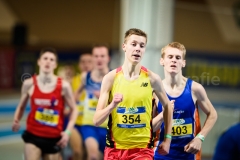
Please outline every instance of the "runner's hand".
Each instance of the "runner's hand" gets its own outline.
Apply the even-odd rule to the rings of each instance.
[[[61,138],[57,143],[57,145],[61,147],[62,148],[66,147],[68,143],[69,139],[69,135],[65,132],[61,132]]]
[[[18,131],[20,127],[19,121],[18,120],[14,120],[13,122],[12,129],[13,132],[18,132]]]
[[[184,147],[184,150],[185,152],[195,154],[199,152],[201,148],[202,142],[199,138],[196,137]]]
[[[162,155],[167,155],[169,152],[170,146],[170,142],[172,142],[167,140],[165,141],[164,141],[159,145],[157,149],[158,149],[158,153]]]
[[[112,102],[115,107],[117,107],[118,104],[123,101],[123,95],[118,93],[116,93],[113,98]]]

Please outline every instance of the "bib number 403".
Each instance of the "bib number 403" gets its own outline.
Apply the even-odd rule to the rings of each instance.
[[[188,135],[192,134],[192,124],[186,124],[182,125],[177,125],[172,127],[172,136],[181,136]]]

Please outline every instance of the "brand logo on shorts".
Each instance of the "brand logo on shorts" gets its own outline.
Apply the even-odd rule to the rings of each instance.
[[[142,82],[141,86],[139,87],[147,87],[148,85],[148,83]]]

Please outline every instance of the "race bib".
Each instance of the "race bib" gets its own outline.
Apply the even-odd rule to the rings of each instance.
[[[57,126],[57,125],[59,121],[59,115],[58,111],[52,109],[48,109],[38,108],[35,114],[35,120],[44,125],[55,127],[53,126]]]
[[[184,119],[173,119],[172,135],[173,136],[182,136],[191,135],[193,133],[192,128],[192,123],[186,124]]]
[[[84,107],[82,103],[80,101],[78,104],[77,102],[78,116],[76,122],[76,124],[81,125],[82,124],[83,114]]]
[[[88,103],[89,110],[96,110],[97,105],[98,101],[97,99],[90,99],[89,98]]]
[[[141,128],[146,127],[146,111],[145,107],[133,107],[129,108],[123,107],[119,107],[117,108],[117,112],[118,120],[117,127],[122,128]]]
[[[77,104],[78,114],[79,116],[83,115],[84,106],[83,106],[82,102],[78,102]]]

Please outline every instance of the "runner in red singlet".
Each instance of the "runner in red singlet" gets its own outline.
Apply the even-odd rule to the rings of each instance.
[[[23,115],[28,99],[30,98],[31,111],[28,116],[26,127],[26,131],[23,133],[22,137],[25,143],[24,148],[24,154],[26,160],[40,160],[41,158],[44,160],[58,160],[60,157],[60,150],[67,145],[69,139],[70,131],[73,127],[75,123],[78,112],[77,111],[71,89],[69,83],[54,75],[54,70],[57,66],[57,54],[55,49],[51,48],[44,48],[40,53],[40,57],[38,60],[39,71],[39,75],[36,75],[29,79],[25,80],[22,86],[21,94],[21,98],[15,112],[12,128],[14,132],[18,132],[20,125],[20,121]],[[71,110],[70,118],[69,122],[65,131],[63,131],[63,117],[64,105],[65,101]]]

